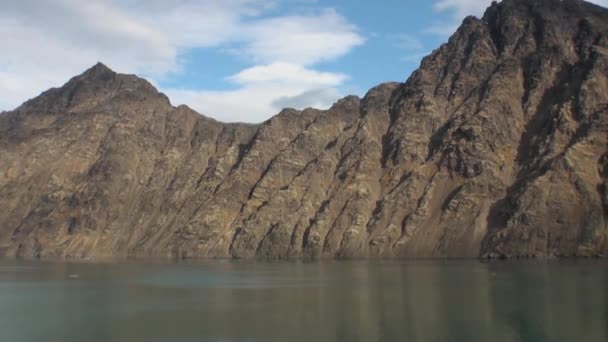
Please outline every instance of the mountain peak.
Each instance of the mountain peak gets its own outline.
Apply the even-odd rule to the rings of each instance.
[[[483,17],[486,22],[496,18],[496,14],[500,12],[501,17],[518,16],[526,16],[542,14],[552,17],[564,15],[568,17],[586,17],[599,15],[604,17],[606,13],[606,8],[586,1],[578,0],[537,0],[533,1],[525,0],[504,0],[500,2],[493,1],[491,5],[487,8]]]
[[[104,72],[115,72],[101,62],[97,62],[96,64],[89,69],[88,69],[89,71]]]
[[[134,93],[145,94],[159,94],[158,90],[146,80],[134,74],[127,74],[117,73],[101,62],[99,62],[71,80],[66,86],[74,86],[78,88],[91,88],[97,92],[103,89],[114,91],[119,91],[123,90]]]
[[[139,101],[143,100],[150,101],[154,98],[160,99],[162,103],[170,105],[169,99],[146,80],[137,76],[138,75],[117,73],[101,62],[97,63],[80,74],[70,79],[67,83],[60,87],[56,88],[52,88],[44,92],[39,96],[25,102],[20,108],[33,107],[45,108],[48,113],[62,113],[68,108],[81,105],[84,103],[95,105],[101,102],[117,98],[134,100]]]
[[[79,76],[76,77],[80,79],[98,80],[107,81],[112,79],[118,74],[104,64],[98,61],[97,63],[88,69]]]

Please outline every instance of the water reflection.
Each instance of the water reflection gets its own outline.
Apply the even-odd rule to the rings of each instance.
[[[470,341],[608,341],[608,270],[606,261],[553,263],[481,263],[473,261],[353,262],[303,263],[208,262],[185,264],[79,264],[4,261],[0,263],[0,329],[6,341],[65,340],[109,341],[119,340],[140,341],[197,341],[201,340],[236,341]]]

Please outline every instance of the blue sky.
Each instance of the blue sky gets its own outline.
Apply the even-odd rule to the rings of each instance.
[[[363,95],[371,86],[388,81],[404,81],[419,64],[422,57],[445,41],[466,15],[481,15],[492,0],[433,0],[429,1],[395,0],[373,1],[319,0],[52,0],[42,0],[0,1],[0,40],[9,54],[0,55],[0,110],[9,110],[50,87],[59,86],[100,60],[118,72],[136,74],[146,78],[168,95],[174,105],[185,104],[206,115],[225,121],[260,122],[274,115],[283,107],[303,108],[308,107],[327,108],[336,100],[348,94]],[[608,0],[594,0],[605,7]]]
[[[433,3],[423,2],[387,0],[381,6],[369,1],[330,1],[326,0],[283,4],[273,11],[269,11],[268,16],[278,16],[291,14],[312,13],[324,8],[332,8],[355,26],[365,42],[355,47],[342,57],[315,64],[315,69],[327,72],[340,72],[350,76],[345,85],[345,89],[361,94],[376,84],[387,81],[402,81],[419,65],[420,57],[431,51],[445,40],[446,36],[431,33],[425,31],[433,20],[451,20],[449,13],[433,11]],[[234,85],[224,78],[253,65],[252,61],[232,55],[228,52],[213,48],[198,48],[189,51],[183,55],[186,71],[170,75],[161,82],[162,86],[173,87],[202,87],[206,89],[221,90],[233,89]]]

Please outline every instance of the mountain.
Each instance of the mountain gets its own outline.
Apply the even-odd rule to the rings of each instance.
[[[575,0],[507,0],[492,5],[481,19],[468,16],[450,40],[423,60],[419,69],[404,83],[386,83],[373,88],[361,99],[352,95],[335,103],[329,110],[284,110],[261,125],[225,124],[199,114],[185,106],[173,107],[167,98],[146,81],[132,75],[117,74],[100,63],[61,87],[47,91],[0,118],[0,255],[52,258],[168,257],[189,258],[220,257],[249,258],[472,257],[496,258],[590,256],[608,255],[608,9]]]

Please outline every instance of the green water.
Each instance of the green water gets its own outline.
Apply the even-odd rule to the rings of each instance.
[[[0,264],[0,341],[608,341],[608,263],[603,261],[498,263],[484,263],[473,261],[404,261],[368,262],[363,261],[318,263],[286,262],[267,263],[217,261],[170,264],[141,262],[94,264],[2,260]]]

